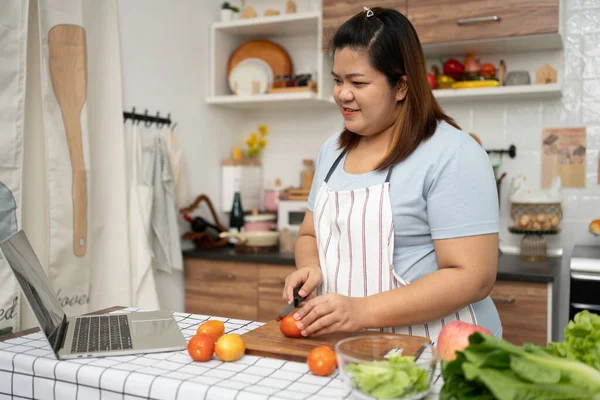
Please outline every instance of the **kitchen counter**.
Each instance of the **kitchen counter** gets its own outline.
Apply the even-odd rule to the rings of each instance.
[[[561,262],[561,257],[548,257],[546,261],[540,262],[529,262],[520,260],[519,256],[514,254],[500,253],[499,258],[497,280],[506,280],[528,282],[556,282],[559,278]],[[240,253],[231,247],[224,247],[224,248],[205,250],[187,250],[182,253],[184,257],[226,261],[232,261],[284,265],[295,265],[294,252],[279,252],[279,251],[259,253]]]

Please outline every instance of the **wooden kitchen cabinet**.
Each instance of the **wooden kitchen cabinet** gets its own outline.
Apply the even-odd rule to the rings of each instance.
[[[503,1],[487,0],[408,0],[407,10],[409,19],[414,26],[422,44],[432,44],[437,43],[487,39],[516,36],[558,32],[559,24],[559,0],[507,0]]]
[[[248,320],[258,320],[258,271],[253,264],[246,264],[233,261],[219,261],[191,258],[185,258],[184,263],[185,291],[185,312],[192,313]]]
[[[327,50],[327,46],[337,28],[344,22],[349,19],[357,13],[363,11],[364,1],[352,0],[322,0],[322,13],[323,35],[323,49]],[[377,2],[376,6],[384,8],[392,8],[397,10],[406,15],[407,9],[407,0],[381,0]]]
[[[233,261],[223,261],[193,258],[186,258],[184,262],[185,290],[185,311],[191,313],[265,322],[271,321],[282,311],[286,304],[282,297],[285,278],[296,269],[291,265],[275,265]]]
[[[504,281],[499,279],[495,284],[490,296],[497,308],[503,327],[503,338],[513,344],[520,345],[529,342],[543,346],[546,346],[548,339],[548,314],[551,310],[548,303],[548,284],[539,282]]]

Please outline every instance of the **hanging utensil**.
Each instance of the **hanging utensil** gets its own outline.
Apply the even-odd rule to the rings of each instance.
[[[73,230],[73,249],[76,256],[81,257],[85,255],[87,244],[87,192],[86,171],[83,156],[80,116],[84,104],[86,100],[87,68],[86,39],[84,29],[79,25],[55,25],[49,32],[48,38],[49,54],[49,67],[52,85],[57,100],[60,107],[65,128],[71,164],[72,174]]]

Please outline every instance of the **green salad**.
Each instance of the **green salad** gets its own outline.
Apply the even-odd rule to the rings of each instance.
[[[375,361],[363,364],[351,364],[346,366],[345,370],[351,377],[353,384],[363,392],[374,397],[384,399],[388,399],[417,394],[425,391],[429,388],[428,375],[427,371],[423,368],[416,365],[412,356],[404,356],[397,354],[393,354],[385,361]]]

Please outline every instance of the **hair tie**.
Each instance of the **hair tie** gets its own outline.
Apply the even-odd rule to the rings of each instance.
[[[373,11],[369,8],[367,7],[363,7],[364,11],[366,11],[367,18],[372,16],[374,15]]]

